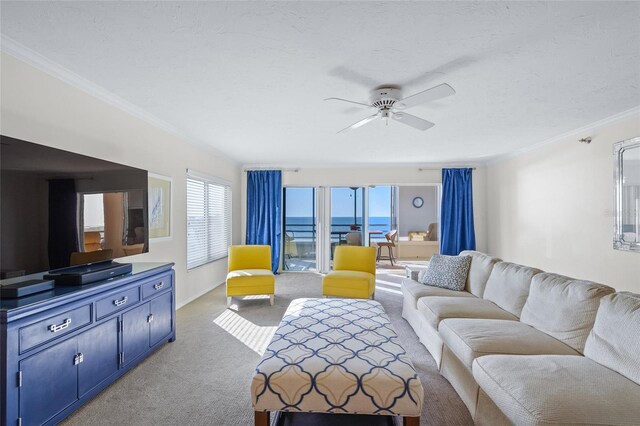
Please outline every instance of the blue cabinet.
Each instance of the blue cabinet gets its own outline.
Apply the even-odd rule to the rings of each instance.
[[[170,293],[165,293],[149,301],[150,309],[150,319],[149,323],[150,327],[150,345],[152,346],[158,343],[171,333],[172,329],[172,301]]]
[[[118,318],[112,318],[86,331],[78,336],[78,352],[82,357],[82,361],[78,363],[78,397],[84,396],[85,394],[117,372],[119,365],[118,330]]]
[[[73,338],[67,339],[20,362],[19,372],[22,382],[20,386],[20,412],[23,426],[41,425],[62,411],[118,370],[118,319],[114,318],[84,332]]]
[[[20,415],[23,425],[28,426],[42,424],[68,407],[77,400],[77,380],[78,376],[77,365],[74,365],[74,358],[77,354],[77,343],[74,338],[63,342],[23,360],[19,364],[21,374],[20,399]]]
[[[122,361],[127,364],[133,361],[149,349],[149,327],[148,323],[149,313],[149,304],[146,303],[127,312],[122,315],[123,333],[122,331],[123,347]]]
[[[134,264],[134,273],[87,286],[59,288],[27,299],[0,300],[0,343],[2,399],[0,403],[0,426],[52,425],[59,422],[166,342],[175,340],[175,315],[174,272],[171,264]]]

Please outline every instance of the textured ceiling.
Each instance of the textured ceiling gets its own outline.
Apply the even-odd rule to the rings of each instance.
[[[640,105],[640,3],[634,2],[290,2],[1,2],[1,33],[174,127],[193,141],[207,144],[244,164],[281,165],[328,165],[403,164],[480,161],[532,145]],[[423,133],[393,121],[387,125],[381,120],[341,135],[335,132],[371,114],[369,110],[322,99],[338,97],[367,102],[370,89],[383,84],[400,85],[407,96],[446,81],[457,91],[457,95],[407,111],[437,124]]]

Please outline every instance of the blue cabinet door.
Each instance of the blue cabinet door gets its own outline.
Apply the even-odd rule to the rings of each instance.
[[[73,338],[42,351],[35,355],[20,361],[19,365],[22,372],[22,385],[19,392],[19,412],[23,426],[40,425],[70,405],[78,399],[77,387],[78,371],[74,361],[77,354],[77,340]]]
[[[122,315],[123,325],[122,337],[124,358],[124,364],[128,364],[149,349],[149,325],[148,321],[149,315],[149,304],[146,303],[138,307],[127,312]]]
[[[83,333],[78,336],[78,350],[83,356],[83,360],[78,366],[78,389],[80,398],[94,387],[113,374],[117,372],[119,363],[118,360],[118,317],[109,320]]]
[[[150,345],[153,346],[169,335],[172,331],[172,317],[173,313],[172,306],[172,293],[168,292],[153,299],[149,302],[151,315],[153,315],[153,319],[150,323]]]

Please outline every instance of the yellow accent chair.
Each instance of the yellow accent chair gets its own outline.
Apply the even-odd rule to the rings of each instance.
[[[323,296],[330,296],[352,298],[373,299],[375,290],[376,258],[377,252],[375,247],[368,247],[343,245],[335,247],[333,271],[329,272],[323,279]]]
[[[237,296],[260,295],[270,295],[270,303],[273,307],[274,302],[275,284],[275,277],[271,270],[271,247],[268,245],[231,245],[228,250],[228,272],[226,280],[226,286],[227,306],[231,305],[232,297]]]

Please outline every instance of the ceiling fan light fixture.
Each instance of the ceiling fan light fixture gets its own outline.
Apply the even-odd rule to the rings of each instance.
[[[415,129],[422,131],[426,130],[434,126],[434,123],[428,121],[414,115],[404,112],[404,110],[420,104],[440,99],[455,94],[455,90],[445,83],[439,85],[407,97],[403,97],[399,87],[379,87],[371,92],[371,105],[339,98],[328,98],[325,100],[336,100],[360,105],[377,109],[378,113],[365,118],[338,132],[342,133],[351,129],[355,129],[373,121],[377,118],[382,118],[387,126],[390,118]]]

